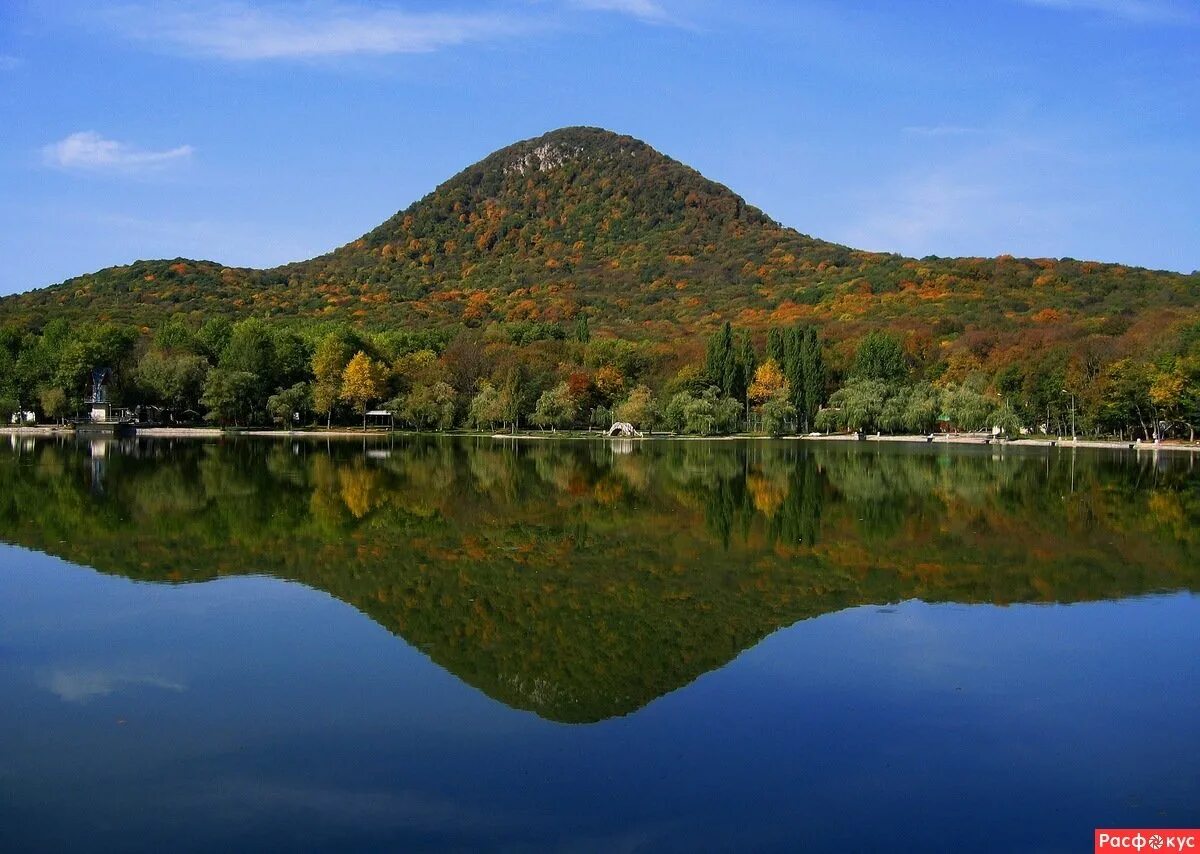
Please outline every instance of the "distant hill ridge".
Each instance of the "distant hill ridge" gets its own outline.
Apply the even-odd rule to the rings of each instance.
[[[318,258],[266,270],[225,267],[214,262],[179,259],[135,262],[0,300],[0,321],[40,325],[51,318],[112,320],[154,327],[175,312],[196,317],[257,315],[299,321],[346,320],[371,328],[406,326],[423,328],[524,321],[564,323],[585,311],[593,327],[632,337],[665,339],[707,331],[725,319],[752,329],[808,321],[851,336],[883,325],[948,341],[970,330],[1068,338],[1090,335],[1150,334],[1200,306],[1200,276],[1073,260],[1029,259],[918,259],[859,251],[807,236],[776,222],[727,188],[631,137],[596,128],[574,127],[505,147],[472,165],[362,237]]]

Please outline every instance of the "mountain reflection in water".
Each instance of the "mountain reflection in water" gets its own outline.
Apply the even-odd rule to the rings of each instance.
[[[12,437],[0,454],[0,539],[143,582],[181,583],[257,573],[302,583],[348,603],[466,682],[505,704],[556,721],[581,724],[627,714],[721,666],[783,626],[848,607],[913,600],[970,603],[1068,603],[1200,588],[1200,473],[1192,458],[1084,451],[908,447],[782,442],[511,441],[397,436],[358,443],[250,439],[215,442],[147,440],[85,444]]]

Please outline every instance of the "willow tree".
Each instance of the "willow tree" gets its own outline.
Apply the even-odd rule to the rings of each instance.
[[[564,381],[546,391],[539,397],[532,418],[533,423],[543,427],[548,426],[555,430],[568,425],[574,421],[577,415],[577,404],[571,393],[568,383]]]

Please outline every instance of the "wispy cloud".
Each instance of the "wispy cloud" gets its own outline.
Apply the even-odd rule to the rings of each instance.
[[[178,693],[185,691],[187,687],[181,683],[150,674],[115,672],[98,669],[59,668],[40,676],[39,684],[65,702],[84,703],[94,698],[109,695],[125,687],[138,686],[152,687]]]
[[[571,5],[584,9],[598,11],[613,12],[628,15],[643,21],[654,23],[666,23],[670,21],[671,17],[663,6],[655,0],[570,0]]]
[[[964,183],[956,176],[934,173],[904,178],[883,191],[879,200],[857,229],[854,236],[858,244],[874,249],[885,248],[923,255],[928,253],[928,247],[950,243],[972,219],[971,215],[985,209],[995,215],[1001,201],[995,188],[982,183]]]
[[[1054,254],[1054,247],[1062,248],[1060,236],[1087,218],[1087,205],[1069,194],[1066,176],[1095,168],[1070,142],[999,131],[968,137],[977,141],[948,156],[939,154],[872,188],[863,198],[860,217],[845,236],[850,244],[919,256],[930,254],[976,255],[1018,250],[1029,255]]]
[[[976,127],[946,124],[930,125],[909,126],[902,129],[903,133],[910,136],[927,137],[944,137],[973,136],[985,133],[984,129]]]
[[[0,54],[0,71],[6,71],[14,69],[18,67],[22,64],[22,60],[18,57],[7,54]]]
[[[506,37],[532,28],[533,22],[511,14],[457,14],[410,12],[394,6],[316,1],[296,4],[228,2],[220,3],[143,4],[125,5],[102,16],[105,24],[126,37],[160,45],[165,45],[198,55],[243,61],[418,53],[425,53],[456,45]]]
[[[1200,12],[1168,0],[1017,0],[1025,5],[1068,11],[1086,12],[1137,23],[1148,24],[1200,24]]]
[[[118,172],[140,172],[157,170],[172,164],[187,160],[192,156],[194,149],[189,144],[162,151],[144,150],[119,141],[108,139],[93,131],[79,131],[42,148],[43,162],[57,168],[73,170]]]

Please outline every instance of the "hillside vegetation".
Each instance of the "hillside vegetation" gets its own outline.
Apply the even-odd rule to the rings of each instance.
[[[1121,334],[1138,320],[1198,305],[1200,278],[1100,263],[1045,259],[916,259],[857,251],[806,236],[775,222],[726,188],[630,137],[590,128],[568,128],[502,149],[462,172],[359,239],[321,257],[269,270],[249,270],[184,259],[143,261],[71,279],[59,285],[0,300],[0,319],[41,323],[53,317],[106,320],[156,326],[174,312],[205,319],[213,315],[351,320],[368,328],[525,320],[568,321],[584,310],[595,328],[662,336],[709,330],[725,319],[756,330],[801,319],[834,326],[892,324],[949,339],[971,328],[1002,332],[1031,326],[1066,333]]]
[[[640,386],[662,404],[644,409],[674,428],[709,424],[701,432],[767,424],[807,429],[844,379],[891,382],[892,388],[860,384],[835,401],[824,423],[838,428],[929,429],[944,415],[971,429],[1001,420],[1013,427],[1065,431],[1068,404],[1089,431],[1147,436],[1191,434],[1200,417],[1200,276],[1065,259],[910,258],[865,252],[814,239],[781,225],[727,189],[633,138],[593,128],[567,128],[507,147],[471,166],[361,238],[318,258],[263,271],[183,259],[135,262],[0,300],[0,401],[51,416],[73,412],[95,364],[115,367],[123,402],[196,410],[232,423],[268,420],[268,397],[295,388],[289,411],[334,416],[393,399],[400,413],[414,388],[425,395],[413,427],[465,423],[483,383],[512,392],[482,423],[529,422],[542,395],[566,384],[543,412],[547,426],[585,423],[600,407],[609,412]],[[773,360],[757,404],[780,398],[776,411],[738,422],[729,399],[745,407],[756,369]],[[862,342],[895,350],[886,377],[861,368]],[[330,386],[359,351],[376,365],[359,364],[360,394]],[[783,344],[803,337],[821,364],[801,382],[798,351]],[[943,399],[964,388],[973,395],[964,424]],[[687,401],[701,401],[709,388],[717,393],[699,416],[686,418]],[[398,365],[399,360],[425,351],[438,365]],[[257,325],[240,338],[220,324],[248,320]],[[723,336],[726,364],[713,359],[711,339]],[[325,403],[312,402],[299,383],[315,393],[324,382]],[[1004,404],[1004,413],[986,411],[979,397]],[[329,342],[322,367],[313,362],[322,341]],[[672,417],[661,410],[685,391]],[[242,341],[232,357],[222,350],[230,340]]]

